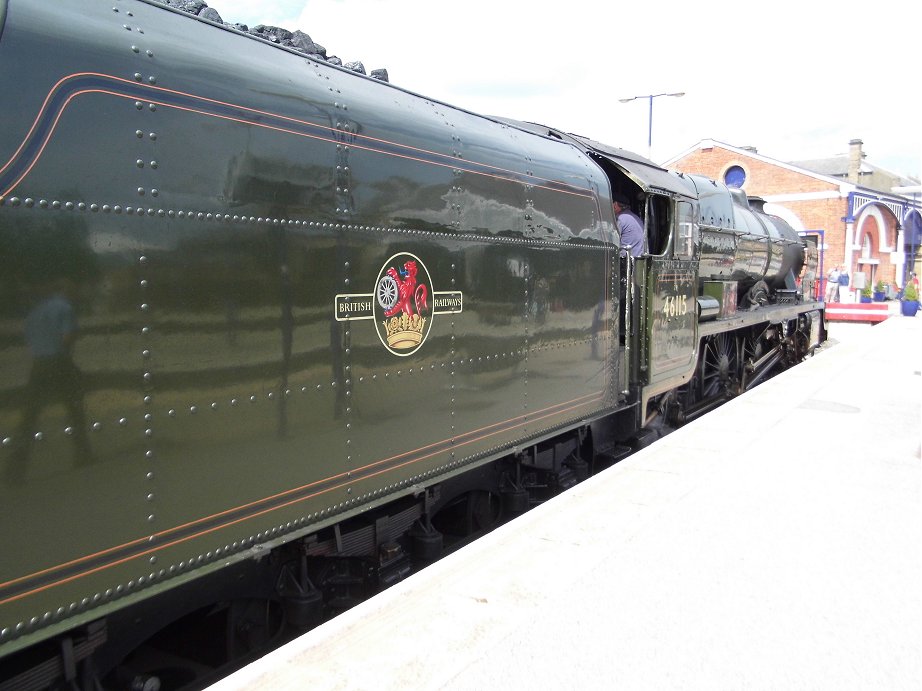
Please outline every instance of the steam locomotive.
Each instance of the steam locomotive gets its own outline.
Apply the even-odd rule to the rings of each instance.
[[[509,516],[515,515],[805,357],[825,338],[823,304],[812,298],[817,249],[739,191],[703,178],[669,172],[632,153],[551,128],[472,114],[149,0],[0,1],[0,426],[0,683],[6,687],[182,685],[342,610]],[[635,258],[622,251],[611,198],[625,194],[645,224],[647,252]]]

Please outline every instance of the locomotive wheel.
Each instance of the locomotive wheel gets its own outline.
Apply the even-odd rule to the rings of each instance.
[[[759,331],[751,330],[742,338],[741,347],[741,363],[743,367],[743,383],[742,390],[747,390],[774,374],[780,362],[783,366],[783,344],[779,337],[778,326],[772,325]]]
[[[683,424],[712,409],[724,401],[738,394],[741,390],[742,371],[741,346],[739,339],[733,333],[721,333],[707,338],[702,341],[698,363],[693,379],[678,389],[669,414],[669,419],[676,424]]]
[[[765,333],[755,333],[751,331],[741,339],[741,345],[743,362],[748,365],[759,360],[763,355],[765,350],[762,338]]]
[[[810,323],[809,319],[805,317],[801,317],[796,323],[791,333],[789,346],[786,352],[786,366],[793,366],[804,360],[807,356],[811,354],[810,347]]]
[[[704,343],[700,361],[698,377],[699,392],[698,401],[704,401],[718,395],[729,397],[739,392],[740,368],[739,345],[736,338],[732,334],[726,333],[721,333],[707,339]]]

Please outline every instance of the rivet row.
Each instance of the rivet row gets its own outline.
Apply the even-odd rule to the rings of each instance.
[[[120,214],[124,212],[130,215],[151,216],[245,224],[269,224],[275,226],[302,227],[329,230],[343,230],[381,233],[385,232],[423,236],[439,236],[445,234],[434,231],[343,223],[327,222],[215,213],[202,211],[125,207],[118,205],[78,202],[65,203],[65,208],[86,211]],[[483,235],[471,233],[461,233],[453,239],[480,243],[487,242],[507,244],[527,244],[533,246],[555,246],[569,243],[561,240],[513,238],[503,236]],[[26,202],[34,202],[30,199],[24,200],[17,196],[7,199],[0,197],[0,205],[7,204],[16,207]],[[608,251],[608,247],[604,245],[588,244],[574,246],[584,250]],[[43,200],[38,204],[43,208],[47,208],[49,202]],[[61,202],[52,202],[53,208],[61,208]],[[137,160],[136,165],[144,168],[144,160]],[[150,161],[150,166],[157,169],[158,161]],[[135,133],[139,138],[145,135],[139,130]],[[156,133],[149,133],[150,139],[156,139]],[[346,210],[338,209],[339,214]]]

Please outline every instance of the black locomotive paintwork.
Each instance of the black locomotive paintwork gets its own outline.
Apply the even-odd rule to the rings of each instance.
[[[0,657],[100,618],[126,626],[139,602],[168,616],[206,602],[182,594],[163,607],[149,605],[185,587],[303,537],[307,555],[361,553],[341,536],[314,543],[318,530],[375,512],[371,555],[407,533],[381,520],[384,505],[401,498],[400,516],[428,521],[455,498],[445,487],[519,487],[519,470],[542,471],[562,486],[586,438],[620,440],[638,431],[654,408],[698,376],[701,278],[738,280],[742,294],[762,280],[778,288],[801,270],[804,245],[714,184],[712,204],[697,204],[704,182],[666,172],[631,154],[540,127],[477,116],[145,1],[31,3],[0,3],[0,198],[0,502],[7,517],[0,535],[0,564]],[[23,335],[24,326],[51,297],[77,315],[77,340],[43,390]],[[415,308],[427,321],[412,349],[390,343],[376,294],[388,272],[405,281],[415,261],[425,292]],[[635,262],[620,260],[611,189],[632,191],[651,231],[651,255]],[[736,320],[734,330],[764,322],[793,323],[817,305],[799,305]],[[108,664],[155,625],[146,614],[123,639],[98,653]],[[522,456],[515,472],[485,463]],[[240,578],[211,581],[216,601],[230,585]],[[722,206],[719,222],[698,214]],[[38,422],[28,430],[21,422],[35,412]]]
[[[793,229],[782,219],[766,214],[759,208],[753,210],[741,190],[730,191],[723,185],[696,175],[687,175],[682,177],[693,185],[700,204],[700,219],[702,227],[702,244],[700,274],[701,279],[732,280],[739,282],[741,291],[747,290],[762,279],[772,288],[784,288],[788,277],[798,275],[804,264],[803,243]]]

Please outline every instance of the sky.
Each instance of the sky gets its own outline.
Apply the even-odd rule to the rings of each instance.
[[[862,139],[867,162],[903,175],[922,176],[922,1],[888,0],[837,3],[817,0],[727,1],[572,0],[556,3],[510,0],[210,0],[225,21],[272,25],[305,32],[345,62],[361,60],[367,69],[387,68],[391,83],[424,96],[478,113],[535,122],[641,153],[661,164],[709,138],[735,146],[755,146],[760,154],[783,162],[846,155],[851,139]],[[684,97],[661,96],[652,100],[652,148],[648,149],[650,98],[621,103],[619,99],[683,91]]]

